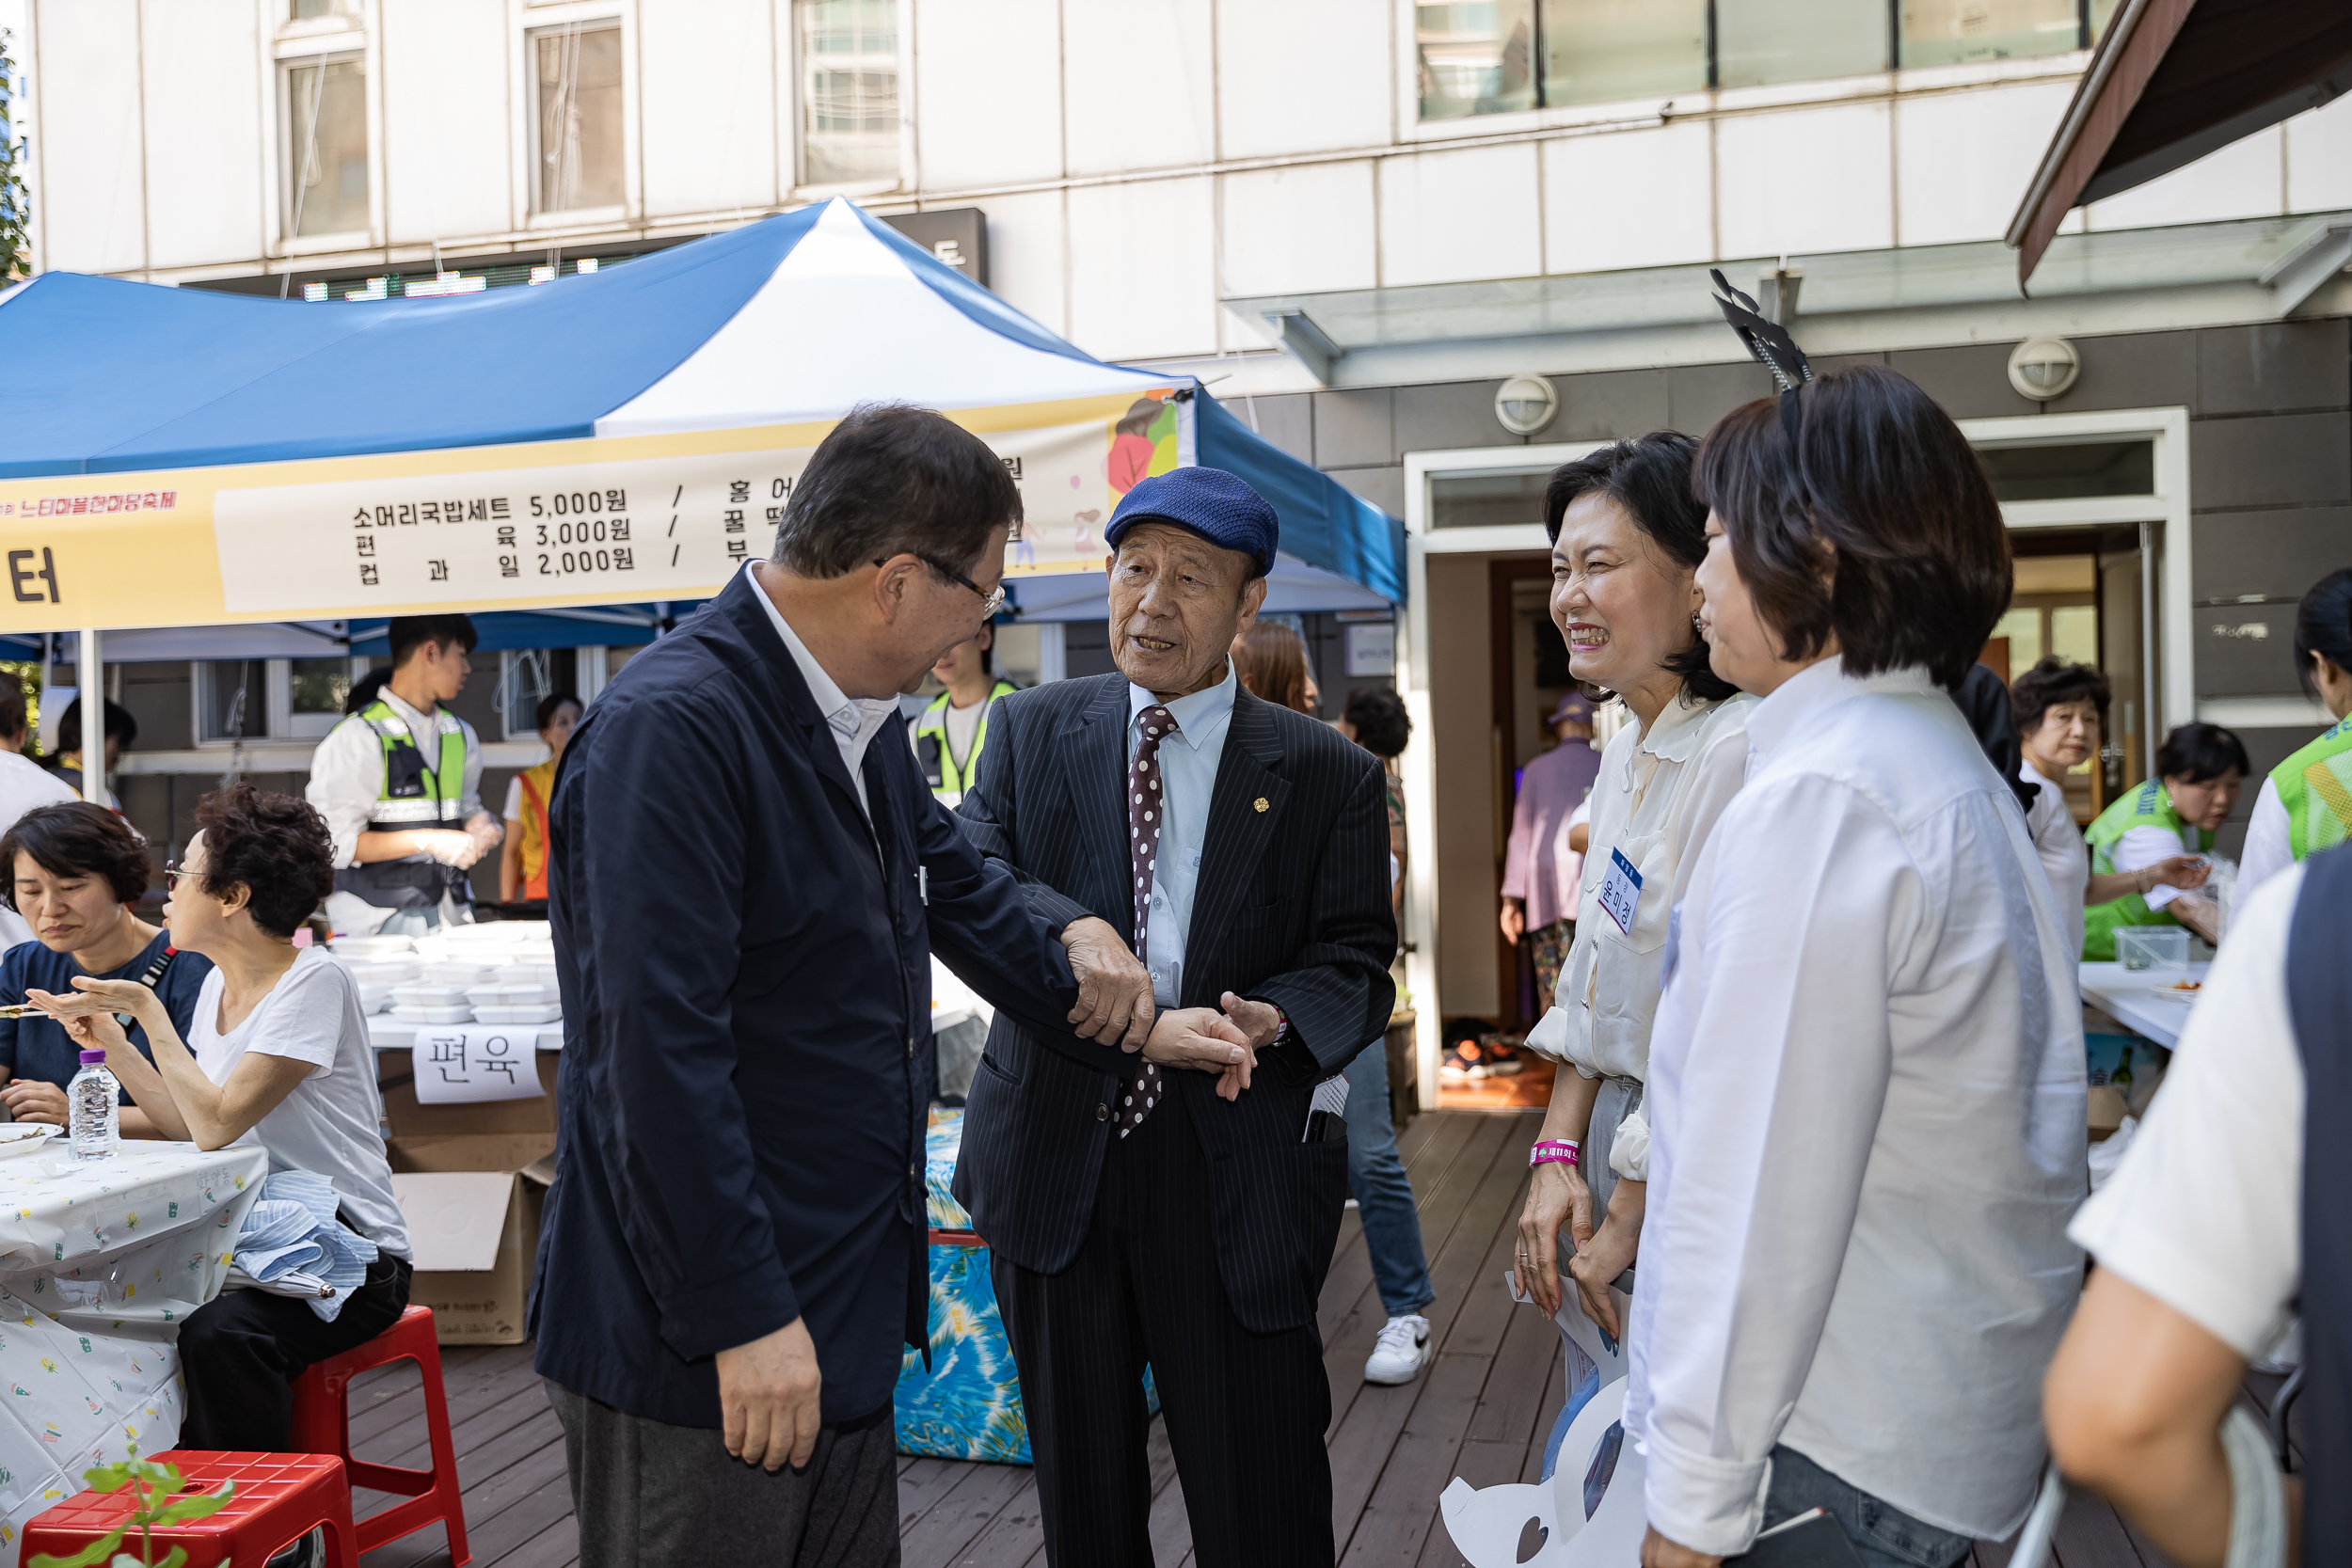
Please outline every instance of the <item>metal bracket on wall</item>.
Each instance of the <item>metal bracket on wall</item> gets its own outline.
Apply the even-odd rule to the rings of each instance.
[[[1320,385],[1331,386],[1335,363],[1345,356],[1347,351],[1338,345],[1304,312],[1292,311],[1267,315],[1264,319],[1276,334],[1283,348],[1300,361]]]
[[[2336,223],[2320,226],[2260,275],[2257,281],[2274,291],[2280,317],[2291,316],[2320,289],[2352,264],[2352,224]]]

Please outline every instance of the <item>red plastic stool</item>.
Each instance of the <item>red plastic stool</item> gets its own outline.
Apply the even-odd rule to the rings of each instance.
[[[358,1548],[343,1462],[331,1455],[168,1450],[150,1457],[178,1466],[185,1478],[184,1491],[213,1491],[226,1479],[236,1481],[236,1496],[217,1513],[204,1519],[153,1529],[152,1539],[186,1548],[188,1568],[226,1568],[231,1564],[258,1564],[323,1526],[333,1568],[357,1568]],[[112,1493],[86,1491],[43,1512],[26,1525],[21,1550],[25,1561],[38,1552],[70,1557],[110,1531],[132,1513],[135,1500],[131,1487]],[[119,1549],[137,1553],[135,1532]]]
[[[464,1568],[470,1560],[433,1314],[427,1307],[410,1306],[391,1327],[364,1345],[310,1367],[295,1383],[292,1442],[299,1451],[341,1457],[351,1486],[396,1494],[411,1498],[357,1521],[358,1551],[368,1552],[439,1520],[445,1524],[452,1568]],[[433,1465],[427,1471],[355,1460],[349,1450],[347,1388],[353,1378],[362,1371],[404,1359],[415,1360],[421,1369]]]

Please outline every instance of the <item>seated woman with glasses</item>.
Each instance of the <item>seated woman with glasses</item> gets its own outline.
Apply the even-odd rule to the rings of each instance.
[[[295,947],[291,938],[333,886],[332,843],[324,818],[303,800],[238,784],[203,799],[184,863],[167,871],[167,920],[173,943],[213,961],[184,1035],[153,992],[133,980],[77,977],[70,994],[30,990],[28,999],[64,1019],[79,1049],[105,1049],[108,1064],[162,1136],[213,1148],[260,1145],[273,1171],[300,1168],[332,1181],[343,1225],[375,1243],[381,1253],[332,1320],[322,1320],[306,1301],[249,1290],[228,1292],[191,1314],[179,1335],[187,1397],[182,1445],[207,1450],[286,1451],[292,1440],[292,1382],[307,1366],[373,1338],[404,1311],[410,1283],[409,1243],[389,1180],[372,1050],[354,976],[322,947]],[[151,1039],[152,1061],[131,1047],[113,1014],[130,1012]]]
[[[0,840],[0,902],[24,918],[36,937],[0,956],[0,1002],[22,1002],[29,989],[66,991],[76,975],[128,982],[151,991],[179,1032],[187,1030],[211,963],[199,954],[177,952],[166,931],[135,916],[131,906],[147,892],[151,871],[147,846],[120,816],[90,801],[73,801],[40,806],[24,815]],[[0,1101],[15,1120],[66,1125],[65,1087],[79,1069],[79,1046],[55,1018],[31,1015],[0,1019]],[[158,1137],[151,1120],[125,1098],[119,1129],[125,1137]],[[151,1053],[145,1028],[134,1022],[128,1042],[143,1055]]]

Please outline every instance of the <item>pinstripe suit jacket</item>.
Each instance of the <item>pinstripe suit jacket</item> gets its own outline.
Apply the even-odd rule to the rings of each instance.
[[[1185,950],[1182,1006],[1215,1006],[1224,990],[1279,1005],[1300,1043],[1263,1058],[1250,1088],[1233,1104],[1216,1099],[1211,1074],[1171,1072],[1215,1175],[1212,1205],[1221,1278],[1233,1311],[1249,1330],[1267,1333],[1311,1323],[1344,1203],[1345,1144],[1300,1142],[1313,1082],[1339,1071],[1386,1027],[1394,994],[1389,969],[1396,941],[1390,894],[1386,798],[1378,762],[1326,725],[1238,690],[1216,776]],[[1021,879],[1033,908],[1057,927],[1091,914],[1132,935],[1133,888],[1125,797],[1128,683],[1116,674],[1043,685],[999,701],[977,781],[960,807],[963,828],[986,856],[1005,862]],[[971,1089],[954,1191],[993,1249],[1025,1268],[1052,1275],[1072,1263],[1089,1226],[1116,1087],[1134,1058],[1105,1047],[1100,1069],[1045,1048],[1000,1011]]]

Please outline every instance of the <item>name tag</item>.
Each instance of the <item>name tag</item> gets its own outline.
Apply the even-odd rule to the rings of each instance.
[[[1643,878],[1622,852],[1613,848],[1610,867],[1597,900],[1624,933],[1629,935],[1636,911]]]

